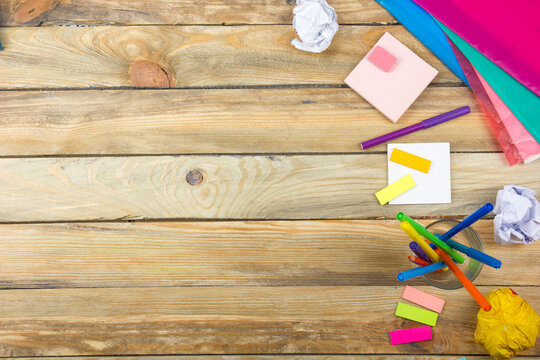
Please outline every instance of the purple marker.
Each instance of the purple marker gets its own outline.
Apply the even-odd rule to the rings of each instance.
[[[427,255],[424,250],[420,247],[418,243],[414,241],[411,241],[409,244],[410,249],[416,254],[416,256],[429,263],[431,263],[432,262],[430,258]]]
[[[469,106],[465,106],[446,113],[424,120],[419,123],[406,127],[384,135],[365,141],[360,144],[363,150],[364,150],[377,145],[423,129],[426,129],[431,127],[467,114],[471,111]]]

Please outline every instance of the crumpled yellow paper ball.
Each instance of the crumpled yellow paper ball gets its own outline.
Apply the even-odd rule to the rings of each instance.
[[[478,312],[477,318],[478,320],[475,332],[475,341],[479,344],[483,345],[492,357],[498,360],[509,359],[519,354],[519,352],[533,347],[540,330],[540,318],[531,306],[512,290],[507,288],[490,291],[486,298],[492,307],[491,311],[487,312],[482,309]]]

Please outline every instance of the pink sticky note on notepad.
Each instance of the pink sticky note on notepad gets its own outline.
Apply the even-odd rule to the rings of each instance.
[[[344,82],[393,122],[397,121],[435,77],[438,71],[428,64],[390,34],[386,32],[370,51],[347,77]],[[383,70],[387,64],[383,61],[382,68],[380,51],[376,48],[381,48],[395,58],[391,71]],[[374,51],[376,60],[372,62],[371,57]]]
[[[445,303],[445,300],[439,298],[407,285],[403,293],[402,297],[407,300],[417,304],[431,310],[436,312],[441,313]]]
[[[394,345],[415,342],[422,341],[431,340],[432,336],[431,327],[429,326],[418,327],[414,328],[398,330],[394,331],[390,331],[391,344]]]
[[[380,46],[375,46],[368,56],[369,61],[370,61],[382,70],[386,72],[390,71],[390,70],[396,62],[396,58],[386,50]]]

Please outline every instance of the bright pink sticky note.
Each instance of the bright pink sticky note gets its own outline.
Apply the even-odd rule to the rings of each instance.
[[[369,60],[383,71],[388,72],[393,66],[396,62],[396,58],[386,50],[380,46],[375,46],[368,56]]]
[[[414,342],[430,340],[432,339],[432,334],[430,326],[424,326],[420,327],[393,331],[390,331],[391,344],[394,345]]]
[[[445,300],[439,298],[407,285],[403,293],[402,297],[407,300],[424,307],[428,309],[436,312],[441,313],[442,310],[445,303]]]

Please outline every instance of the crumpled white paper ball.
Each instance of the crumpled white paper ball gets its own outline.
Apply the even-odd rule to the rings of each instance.
[[[499,191],[497,197],[496,205],[493,211],[496,215],[494,219],[494,237],[496,242],[500,245],[508,245],[514,243],[520,243],[529,244],[540,239],[540,203],[535,199],[536,192],[532,190],[522,187],[513,185],[504,186],[504,190]]]
[[[295,15],[293,21],[293,25],[300,39],[295,39],[290,43],[300,50],[317,53],[320,53],[328,48],[334,36],[338,29],[337,15],[334,9],[328,4],[326,0],[297,0],[297,4],[293,11]]]

